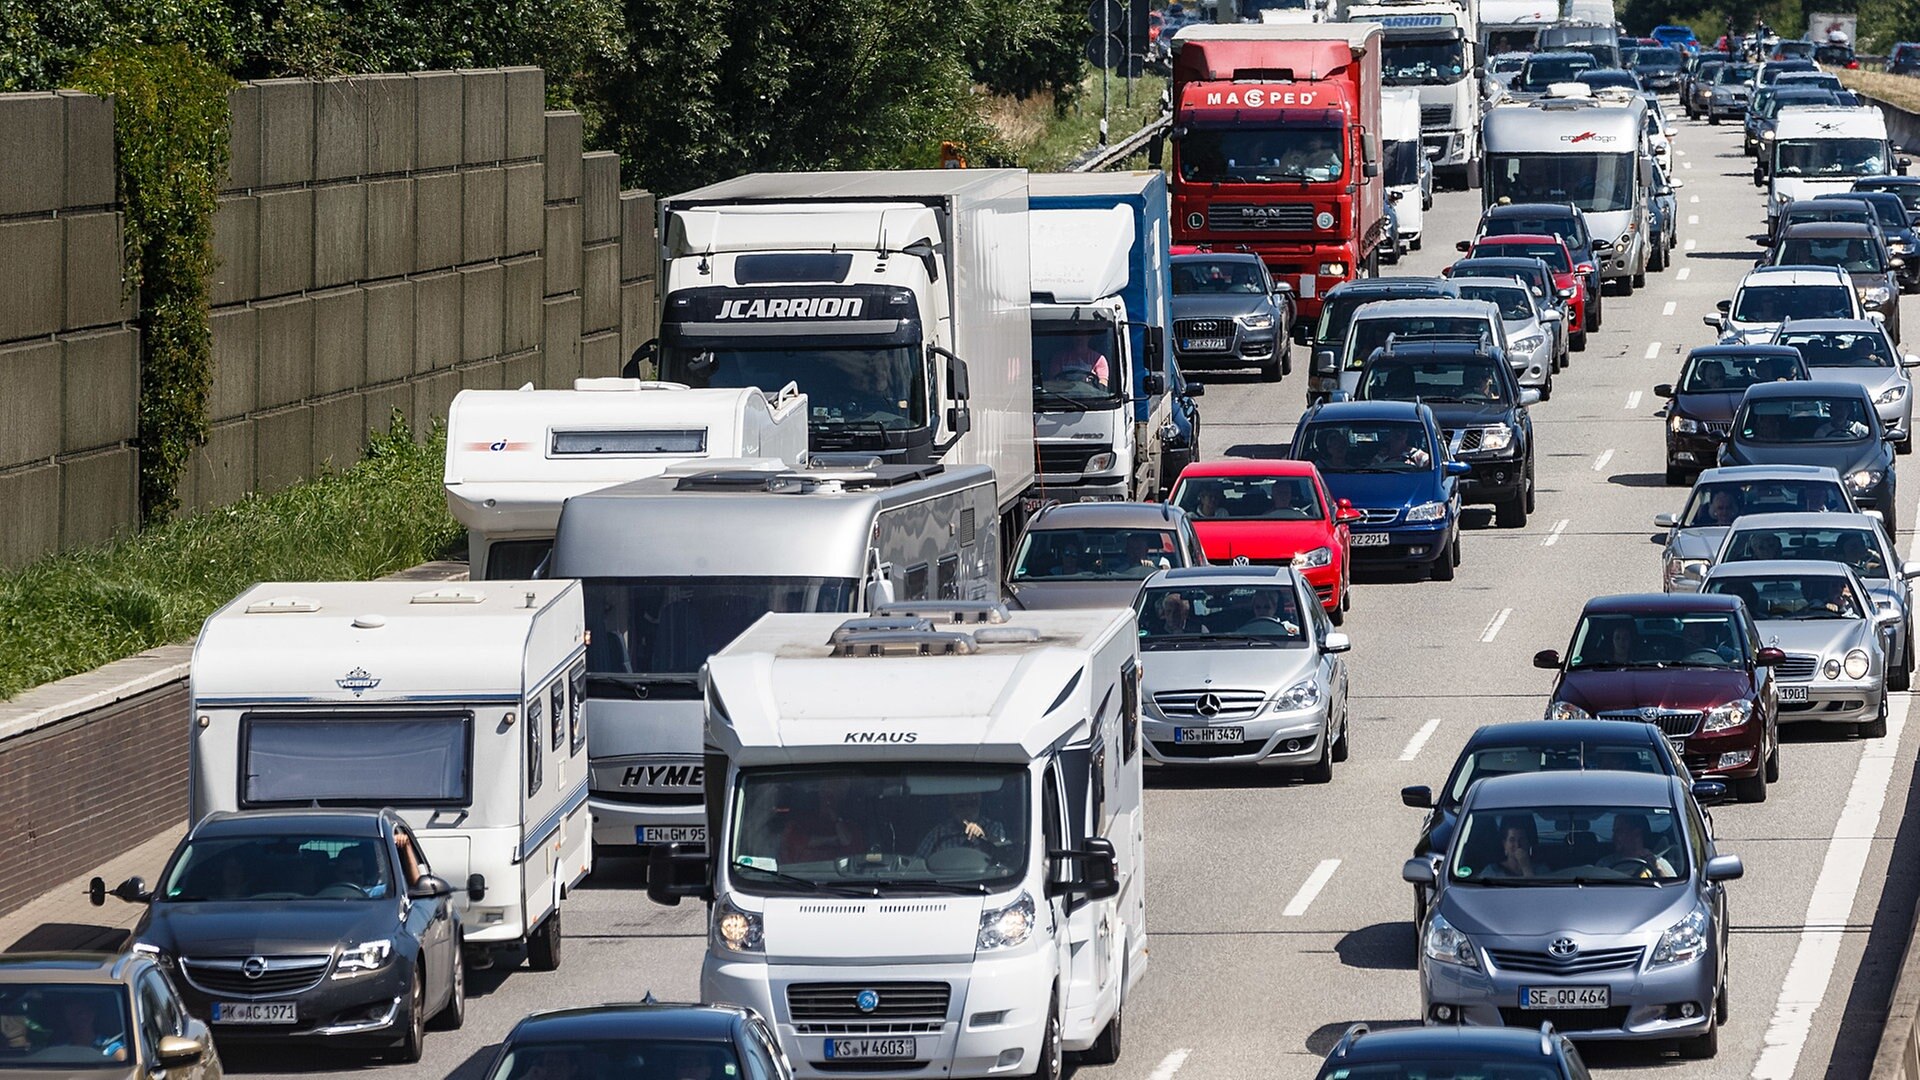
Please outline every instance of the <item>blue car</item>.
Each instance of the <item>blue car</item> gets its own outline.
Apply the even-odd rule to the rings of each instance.
[[[1452,580],[1460,560],[1460,478],[1470,471],[1467,464],[1450,459],[1445,438],[1429,406],[1405,401],[1338,401],[1311,407],[1299,420],[1288,456],[1317,464],[1334,499],[1347,499],[1366,516],[1350,526],[1351,556],[1359,565],[1425,567],[1435,581]]]
[[[1661,25],[1654,28],[1649,35],[1665,46],[1691,53],[1698,52],[1701,46],[1692,28],[1678,25]]]
[[[1409,1077],[1510,1077],[1528,1080],[1583,1080],[1590,1075],[1571,1039],[1556,1032],[1550,1021],[1536,1029],[1493,1027],[1474,1028],[1433,1026],[1371,1032],[1364,1023],[1350,1026],[1329,1054],[1316,1080],[1397,1080]]]

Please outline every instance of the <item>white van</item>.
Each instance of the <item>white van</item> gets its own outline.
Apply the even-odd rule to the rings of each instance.
[[[1125,608],[1013,612],[993,604],[891,605],[871,619],[822,614],[768,614],[708,663],[705,673],[713,860],[656,848],[650,864],[649,896],[668,904],[687,894],[709,897],[711,930],[701,979],[703,1001],[748,1004],[768,1020],[800,1077],[1059,1076],[1064,1053],[1107,1064],[1119,1055],[1124,1008],[1147,962],[1138,658],[1134,614]]]
[[[808,400],[793,383],[772,394],[753,388],[692,389],[682,384],[615,378],[582,378],[569,390],[465,390],[456,395],[449,412],[444,483],[450,512],[469,531],[470,575],[475,580],[531,577],[550,551],[563,503],[570,496],[657,475],[678,464],[737,458],[774,458],[794,467],[805,463],[808,445]]]
[[[531,966],[550,971],[560,963],[561,898],[591,870],[583,698],[586,642],[581,587],[576,581],[458,583],[380,582],[259,583],[208,618],[195,645],[191,671],[190,825],[217,811],[300,806],[392,807],[411,826],[436,872],[464,890],[465,943],[484,964],[493,950],[526,946]]]
[[[1796,199],[1811,199],[1821,194],[1851,191],[1853,182],[1862,177],[1906,172],[1910,159],[1895,156],[1884,114],[1876,107],[1809,106],[1781,109],[1772,132],[1766,133],[1754,174],[1754,184],[1768,187],[1766,210],[1769,236],[1776,232],[1775,220],[1781,208]]]

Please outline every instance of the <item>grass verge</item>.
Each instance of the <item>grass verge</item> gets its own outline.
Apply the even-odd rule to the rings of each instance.
[[[987,105],[987,120],[1001,135],[1021,166],[1035,172],[1060,172],[1079,155],[1096,145],[1101,115],[1100,73],[1088,75],[1077,101],[1058,113],[1051,94],[1038,94],[1026,99],[995,97]],[[1144,76],[1133,80],[1131,107],[1127,103],[1127,81],[1114,76],[1109,87],[1109,142],[1116,142],[1140,129],[1159,115],[1166,79],[1156,76]]]
[[[106,546],[51,556],[0,576],[0,698],[195,634],[207,615],[251,584],[265,580],[368,579],[441,556],[453,549],[463,534],[446,509],[442,490],[445,432],[438,426],[419,444],[397,413],[389,433],[375,436],[362,462],[271,495],[251,496],[234,505],[182,518]]]
[[[1843,85],[1892,106],[1913,113],[1920,114],[1920,78],[1862,70],[1843,70],[1827,69],[1837,75]]]

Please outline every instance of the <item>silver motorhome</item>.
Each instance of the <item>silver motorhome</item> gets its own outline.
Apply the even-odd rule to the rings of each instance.
[[[562,513],[551,564],[552,576],[583,580],[590,636],[585,700],[595,845],[624,846],[706,841],[702,794],[702,664],[768,612],[864,612],[893,601],[997,598],[1000,564],[995,477],[986,466],[878,466],[862,469],[788,470],[773,462],[769,468],[673,473],[571,498]]]
[[[1602,103],[1591,99],[1547,97],[1524,105],[1506,105],[1488,111],[1483,123],[1486,162],[1483,201],[1489,207],[1504,199],[1517,203],[1569,203],[1582,212],[1605,280],[1617,282],[1625,294],[1644,284],[1651,253],[1649,212],[1652,162],[1644,138],[1646,104],[1636,94],[1632,100]]]

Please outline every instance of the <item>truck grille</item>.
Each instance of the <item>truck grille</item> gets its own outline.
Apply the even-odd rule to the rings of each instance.
[[[1574,976],[1632,969],[1638,965],[1643,950],[1639,947],[1584,951],[1573,957],[1563,960],[1542,952],[1489,949],[1488,954],[1495,966],[1508,971],[1541,974]]]
[[[181,965],[188,982],[204,993],[225,998],[257,998],[297,994],[312,988],[323,979],[331,963],[330,955],[311,956],[201,959],[182,958]],[[249,974],[250,967],[259,974]]]
[[[1689,736],[1694,733],[1702,717],[1699,711],[1655,710],[1650,711],[1630,710],[1603,712],[1599,714],[1599,719],[1651,723],[1659,727],[1664,734],[1671,736]]]
[[[1423,104],[1420,110],[1422,128],[1437,127],[1447,127],[1452,125],[1454,110],[1451,104],[1444,103],[1440,104]]]
[[[876,982],[872,983],[797,983],[787,987],[787,1002],[790,1018],[794,1023],[861,1024],[923,1022],[938,1022],[946,1020],[951,987],[945,982]],[[878,1001],[872,1009],[863,1011],[858,1004],[859,996],[868,990],[877,995]]]
[[[1170,719],[1234,720],[1250,718],[1258,713],[1266,699],[1266,693],[1255,690],[1184,690],[1163,692],[1154,694],[1154,702],[1160,713]],[[1201,707],[1203,699],[1213,699],[1206,710]]]
[[[1039,471],[1043,474],[1084,473],[1092,457],[1109,451],[1111,447],[1101,444],[1076,444],[1058,445],[1040,444],[1037,448]]]
[[[1316,213],[1312,205],[1291,204],[1275,205],[1215,205],[1208,207],[1208,227],[1213,230],[1236,231],[1256,230],[1267,231],[1311,231]]]
[[[1776,677],[1783,680],[1798,681],[1810,680],[1819,666],[1819,657],[1800,654],[1787,654],[1783,662],[1774,667]]]

